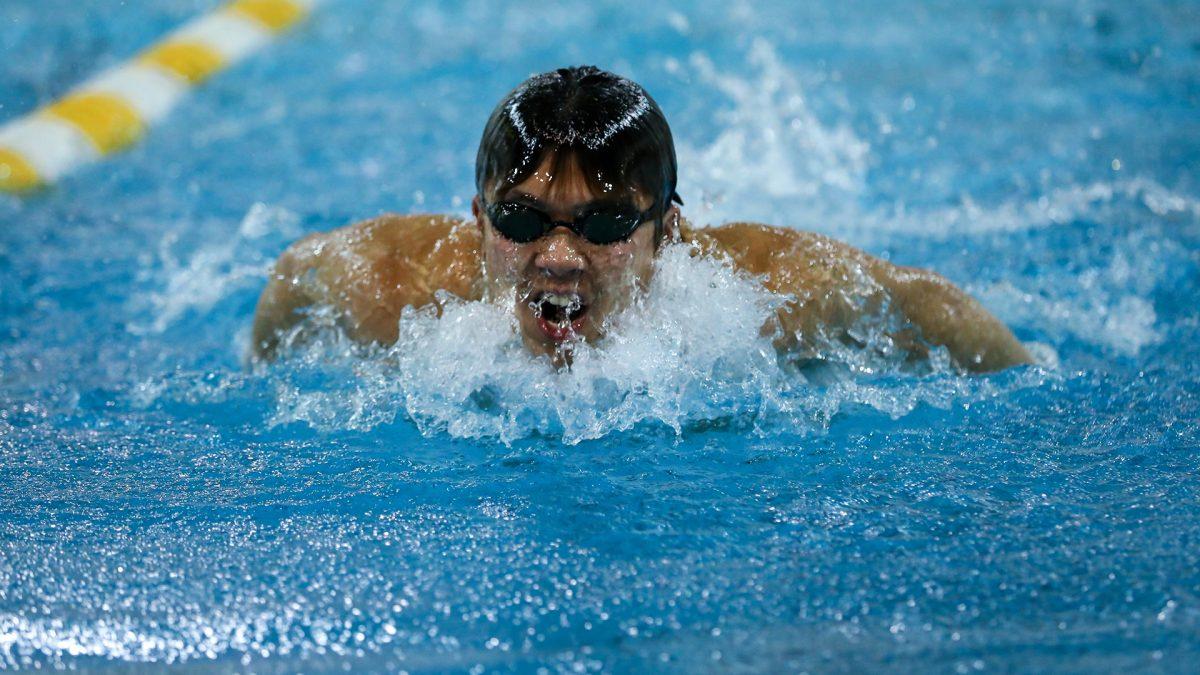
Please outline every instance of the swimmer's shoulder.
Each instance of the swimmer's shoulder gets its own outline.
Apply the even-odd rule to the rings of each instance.
[[[778,292],[794,292],[797,285],[845,283],[865,269],[873,268],[877,260],[852,246],[823,235],[812,232],[751,222],[735,222],[697,229],[686,225],[681,226],[682,239],[697,246],[702,254],[726,258],[735,268],[761,278],[770,290]]]
[[[474,252],[478,247],[478,230],[468,221],[450,216],[433,214],[385,214],[307,237],[300,242],[309,241],[309,245],[322,245],[333,250],[351,251],[357,254],[378,258],[387,257],[406,260],[419,260],[431,256],[452,255],[459,252]]]
[[[358,341],[389,344],[397,340],[399,319],[404,308],[437,305],[440,290],[469,300],[479,296],[479,233],[472,223],[451,217],[435,215],[384,215],[325,232],[311,234],[292,244],[278,259],[258,304],[253,331],[254,351],[260,358],[274,354],[280,333],[302,321],[302,308],[313,306],[332,307],[347,334]]]
[[[338,278],[338,285],[357,282],[371,287],[379,292],[398,294],[396,301],[408,304],[428,304],[437,290],[445,290],[465,298],[474,296],[479,274],[479,234],[472,222],[450,216],[427,214],[386,214],[305,238],[293,246],[300,254],[320,256],[319,266]]]

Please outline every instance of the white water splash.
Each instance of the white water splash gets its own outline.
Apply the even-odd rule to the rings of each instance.
[[[823,124],[810,107],[801,85],[778,57],[770,43],[760,38],[754,41],[748,55],[748,62],[757,72],[749,77],[720,71],[707,56],[697,53],[690,58],[691,73],[704,85],[715,88],[725,95],[732,106],[715,112],[722,128],[715,138],[699,143],[679,142],[678,151],[686,195],[698,186],[701,198],[688,203],[703,204],[709,212],[697,215],[704,222],[715,223],[733,220],[756,220],[769,222],[774,214],[789,213],[802,222],[817,224],[827,217],[827,210],[840,211],[845,204],[854,202],[863,191],[868,167],[869,146],[846,125]],[[796,214],[798,207],[817,211],[811,215]]]
[[[160,243],[158,254],[160,268],[154,272],[155,279],[163,279],[161,290],[138,297],[138,302],[149,306],[134,308],[149,313],[152,317],[148,322],[131,324],[131,330],[140,333],[161,333],[189,313],[207,311],[234,292],[259,285],[273,263],[274,257],[264,251],[263,240],[269,237],[292,239],[300,235],[297,216],[284,209],[256,202],[243,218],[233,237],[209,240],[183,261],[175,254],[174,248],[179,238],[179,233],[168,233]]]

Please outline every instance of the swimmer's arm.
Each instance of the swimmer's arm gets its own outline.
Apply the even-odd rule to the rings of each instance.
[[[437,303],[435,294],[440,289],[468,299],[475,296],[478,276],[477,253],[478,242],[474,229],[448,216],[385,216],[305,238],[293,244],[279,258],[257,305],[252,333],[252,355],[258,359],[272,359],[279,352],[281,338],[305,322],[308,307],[329,307],[333,312],[340,327],[353,341],[389,345],[397,340],[400,315],[405,306],[420,307]]]
[[[811,338],[829,329],[847,328],[855,322],[864,309],[877,308],[886,301],[912,325],[890,336],[914,357],[925,358],[930,346],[944,346],[957,366],[972,372],[993,371],[1033,361],[1011,330],[964,292],[934,272],[890,264],[844,243],[814,233],[753,223],[733,223],[706,229],[683,228],[683,237],[705,252],[727,255],[737,267],[764,280],[767,289],[793,298],[778,314],[776,325],[766,327],[769,333],[778,331],[776,346],[783,351],[817,354],[821,349]]]
[[[294,243],[280,255],[269,276],[267,284],[257,303],[251,334],[252,358],[268,360],[275,358],[283,336],[303,321],[306,316],[305,309],[329,303],[330,297],[317,285],[316,274],[325,264],[321,255],[327,234],[312,234]]]
[[[313,300],[297,281],[293,271],[297,265],[290,249],[277,260],[269,277],[267,285],[257,302],[251,336],[251,346],[252,356],[257,359],[273,359],[278,348],[281,334],[293,327],[302,317],[299,310],[313,304]]]
[[[898,266],[878,259],[871,259],[872,274],[887,290],[894,307],[917,329],[919,335],[900,334],[892,336],[911,352],[919,353],[925,350],[925,344],[945,346],[956,365],[971,372],[990,372],[1033,362],[1031,355],[1007,326],[984,308],[978,301],[938,274],[922,269]]]

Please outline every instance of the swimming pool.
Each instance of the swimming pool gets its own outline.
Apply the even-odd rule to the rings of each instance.
[[[1192,2],[771,3],[703,2],[676,9],[605,2],[534,4],[367,2],[330,2],[288,38],[204,86],[137,147],[30,199],[0,202],[0,668],[180,663],[269,671],[320,670],[931,670],[1185,671],[1200,658],[1200,274],[1200,9]],[[269,263],[295,237],[387,211],[467,213],[478,133],[494,101],[528,74],[570,63],[595,63],[640,80],[664,108],[678,141],[685,212],[701,224],[748,218],[825,232],[902,263],[933,267],[972,292],[1034,346],[1043,365],[978,378],[899,372],[882,357],[847,354],[828,377],[790,381],[739,326],[769,301],[721,270],[666,261],[668,295],[645,320],[675,341],[629,340],[565,376],[538,370],[472,330],[493,325],[485,307],[454,306],[454,322],[416,316],[398,352],[361,354],[332,337],[258,372],[242,362],[250,318]],[[0,121],[24,113],[216,3],[194,0],[130,3],[13,0],[0,5]]]

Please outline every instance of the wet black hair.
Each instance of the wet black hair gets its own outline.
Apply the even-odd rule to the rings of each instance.
[[[651,212],[656,224],[656,242],[662,237],[662,219],[672,201],[683,203],[675,192],[677,165],[672,135],[662,110],[641,85],[633,81],[592,66],[576,66],[532,76],[505,96],[491,113],[484,130],[477,155],[475,171],[477,193],[485,200],[490,193],[500,194],[523,181],[553,152],[555,176],[569,161],[576,161],[590,187],[597,193],[629,196],[641,190],[653,197]]]

